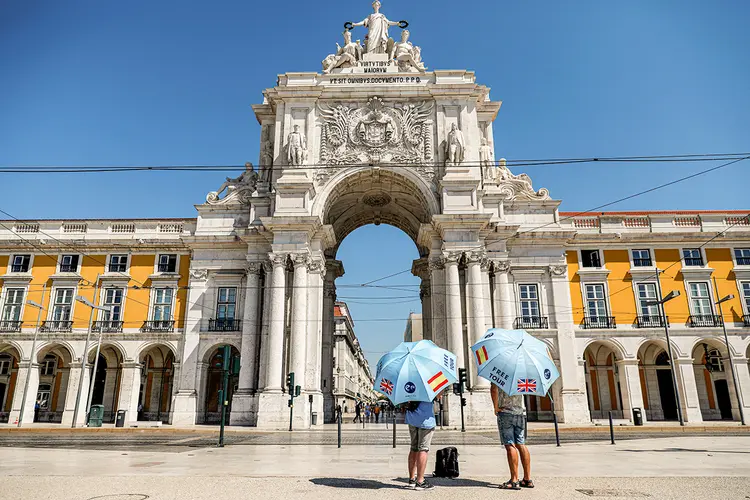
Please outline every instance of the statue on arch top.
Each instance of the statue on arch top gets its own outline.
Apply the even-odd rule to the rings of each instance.
[[[362,47],[358,41],[353,43],[351,32],[347,30],[343,33],[345,45],[342,48],[337,42],[337,52],[326,57],[322,63],[323,69],[323,73],[326,74],[337,68],[351,67],[362,58]]]
[[[391,21],[383,14],[379,12],[382,5],[379,0],[375,0],[372,5],[375,11],[362,21],[357,23],[352,23],[351,27],[363,26],[368,28],[368,34],[366,38],[365,53],[388,54],[389,36],[388,31],[389,27],[401,25],[395,21]]]
[[[410,32],[405,29],[402,32],[401,41],[394,45],[389,56],[397,61],[398,65],[400,71],[409,71],[413,69],[423,73],[425,72],[425,66],[421,59],[421,48],[408,41]]]

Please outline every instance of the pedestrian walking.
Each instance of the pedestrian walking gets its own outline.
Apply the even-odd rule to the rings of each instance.
[[[410,435],[410,451],[408,456],[409,486],[418,490],[425,490],[430,489],[434,486],[427,482],[424,476],[428,461],[428,456],[432,439],[436,425],[433,409],[433,402],[408,402],[406,408],[405,421],[408,426]]]
[[[337,404],[335,410],[335,422],[338,422],[341,417],[342,419],[342,408],[341,404]]]
[[[381,410],[380,406],[376,404],[374,408],[375,422],[377,425],[379,422],[379,417]]]
[[[530,453],[525,444],[525,433],[526,417],[523,402],[523,398],[520,394],[509,396],[493,384],[491,388],[491,396],[496,414],[500,438],[505,448],[511,479],[500,485],[500,489],[519,490],[523,488],[533,488],[534,484],[531,478],[531,460]],[[523,479],[519,481],[519,456],[523,469]]]
[[[358,420],[362,421],[361,410],[361,402],[360,404],[359,402],[355,404],[355,416],[353,420],[353,423],[357,423]]]
[[[365,407],[365,414],[366,422],[370,423],[371,413],[371,408],[369,404],[368,403]]]
[[[40,399],[37,399],[34,406],[34,422],[38,422],[39,420],[39,415],[41,406],[41,402]]]

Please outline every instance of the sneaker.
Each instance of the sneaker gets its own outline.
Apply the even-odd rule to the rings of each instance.
[[[416,482],[416,478],[410,478],[409,480],[408,487],[413,489],[414,488],[415,488],[417,483]]]
[[[432,485],[425,480],[424,481],[420,483],[416,483],[415,488],[417,490],[425,490],[432,489],[434,485]]]

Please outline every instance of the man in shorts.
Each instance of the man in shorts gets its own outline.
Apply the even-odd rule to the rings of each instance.
[[[424,475],[427,466],[429,449],[436,425],[432,402],[410,402],[407,406],[405,421],[409,427],[411,441],[410,452],[408,457],[409,479],[409,486],[418,490],[426,490],[434,487],[425,480]]]
[[[511,476],[510,480],[500,485],[501,489],[519,490],[523,488],[533,488],[534,484],[530,477],[531,470],[530,459],[530,454],[525,444],[525,430],[526,418],[522,395],[509,396],[493,384],[491,388],[491,395],[498,425],[501,442],[505,447]],[[524,471],[523,480],[519,481],[519,457]]]

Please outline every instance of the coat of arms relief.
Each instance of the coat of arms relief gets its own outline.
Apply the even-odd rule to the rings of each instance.
[[[404,104],[389,107],[378,97],[371,97],[366,105],[361,107],[351,107],[341,104],[332,107],[322,102],[318,104],[322,125],[320,156],[320,164],[324,166],[315,172],[315,179],[318,184],[323,184],[339,170],[336,166],[343,168],[356,165],[370,165],[390,164],[413,166],[420,175],[430,182],[434,181],[435,175],[432,153],[433,122],[431,118],[434,107],[432,103]]]

